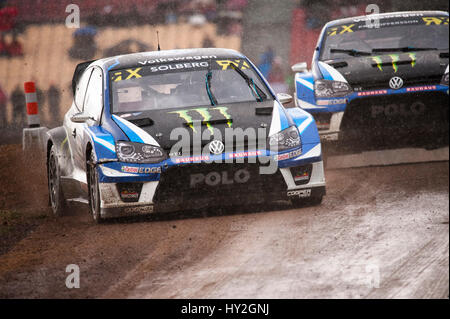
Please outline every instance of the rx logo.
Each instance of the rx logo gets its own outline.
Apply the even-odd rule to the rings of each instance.
[[[230,68],[232,65],[242,70],[248,69],[249,67],[248,63],[246,61],[237,59],[238,60],[217,60],[216,63],[220,65],[222,68],[222,70],[226,70]]]
[[[219,140],[213,140],[209,145],[209,149],[211,153],[217,155],[221,154],[224,150],[225,147],[223,143]]]
[[[354,24],[350,24],[352,25],[342,25],[337,27],[333,27],[327,30],[327,35],[330,36],[334,36],[338,34],[350,33],[354,32],[352,28],[356,25]]]
[[[399,77],[395,76],[397,77],[392,77],[389,82],[389,86],[393,89],[395,90],[400,89],[403,85],[403,80]]]
[[[119,71],[114,73],[112,77],[112,81],[114,82],[118,82],[123,80],[127,80],[135,78],[139,78],[143,77],[138,73],[140,72],[142,68],[137,68],[135,69],[128,69],[124,71]],[[125,71],[126,73],[126,74],[124,73]]]

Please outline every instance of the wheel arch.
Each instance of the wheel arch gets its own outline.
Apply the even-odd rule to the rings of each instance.
[[[95,152],[94,148],[91,142],[92,141],[88,141],[85,148],[85,152],[86,160],[89,160],[90,157],[92,152],[94,151]]]
[[[52,148],[54,144],[52,139],[48,139],[47,141],[46,152],[46,164],[48,169],[48,164],[50,163],[48,163],[50,156],[51,148]]]
[[[89,182],[89,178],[90,170],[89,171],[90,159],[93,151],[94,152],[95,152],[94,148],[90,140],[86,144],[85,149],[85,153],[86,171],[85,169],[86,173],[87,182]]]
[[[62,155],[62,148],[67,142],[67,135],[66,131],[63,126],[62,126],[49,130],[46,134],[47,155],[50,155],[49,154],[51,147],[51,146],[55,145],[58,155]]]
[[[71,151],[69,146],[68,135],[64,127],[61,126],[50,130],[47,132],[46,145],[46,153],[47,164],[49,158],[50,152],[53,146],[54,146],[56,154],[58,158],[60,164],[61,174],[63,176],[70,175],[73,169],[71,158]]]

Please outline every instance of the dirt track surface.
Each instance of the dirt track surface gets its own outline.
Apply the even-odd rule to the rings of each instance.
[[[26,196],[28,187],[39,187],[33,198],[21,204],[25,214],[44,210],[47,217],[0,257],[0,298],[115,298],[120,297],[145,298],[449,298],[449,168],[446,162],[383,167],[350,169],[326,172],[328,194],[321,206],[296,209],[281,204],[263,208],[255,207],[213,209],[199,212],[189,212],[150,219],[116,221],[100,225],[93,225],[85,208],[79,207],[69,215],[59,219],[53,218],[45,207],[45,182],[40,175],[26,185],[16,179],[9,190],[23,189],[21,195]],[[80,267],[81,289],[68,289],[65,285],[66,274],[65,269],[68,264],[76,264]],[[0,173],[3,185],[7,174],[4,161],[8,160],[7,168],[14,177],[14,166],[9,157],[1,157],[3,167]],[[11,193],[3,199],[1,209],[20,204]]]

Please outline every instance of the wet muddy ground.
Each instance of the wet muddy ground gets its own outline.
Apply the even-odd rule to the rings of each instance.
[[[78,205],[62,218],[53,217],[47,205],[45,168],[32,158],[23,159],[19,145],[2,145],[0,149],[0,209],[1,215],[0,298],[290,298],[449,298],[449,162],[428,163],[326,171],[327,194],[321,206],[294,209],[284,202],[267,207],[250,206],[223,207],[144,218],[115,220],[98,226],[92,223],[86,207]],[[69,290],[65,284],[68,264],[77,264],[80,268],[81,288]]]

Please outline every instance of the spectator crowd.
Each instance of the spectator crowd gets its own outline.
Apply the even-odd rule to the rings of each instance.
[[[18,31],[16,27],[16,18],[18,14],[18,9],[14,6],[7,6],[6,1],[0,0],[0,57],[12,57],[23,56],[23,50],[21,42],[18,39]]]

